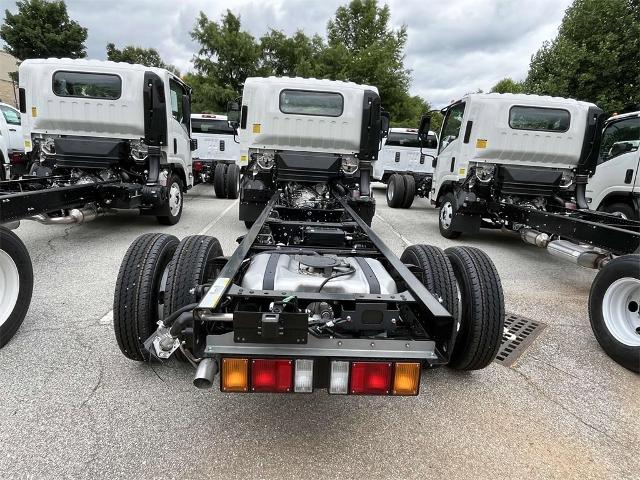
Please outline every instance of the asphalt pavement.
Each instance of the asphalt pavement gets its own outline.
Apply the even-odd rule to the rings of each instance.
[[[45,226],[25,221],[16,231],[32,254],[36,286],[29,314],[15,338],[0,353],[0,478],[244,478],[357,478],[361,479],[490,478],[640,478],[640,377],[615,364],[599,347],[588,324],[587,299],[594,272],[555,259],[542,250],[524,244],[514,235],[491,231],[449,242],[438,234],[437,211],[418,198],[410,210],[391,210],[378,190],[378,210],[372,226],[398,256],[408,243],[430,243],[441,247],[465,243],[482,248],[494,259],[503,283],[507,310],[549,325],[511,368],[495,363],[480,372],[462,373],[443,368],[424,372],[418,398],[331,396],[322,391],[309,395],[223,395],[216,387],[203,392],[192,386],[192,368],[177,363],[141,364],[126,359],[119,351],[113,334],[112,315],[113,292],[119,265],[130,243],[141,233],[163,231],[181,237],[199,233],[218,236],[226,255],[233,252],[238,237],[247,231],[238,220],[237,201],[216,199],[211,186],[199,185],[187,195],[182,220],[174,227],[161,227],[154,218],[122,213],[79,226]]]

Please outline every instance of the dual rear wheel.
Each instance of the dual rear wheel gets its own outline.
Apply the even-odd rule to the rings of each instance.
[[[449,311],[456,323],[456,338],[450,356],[449,366],[458,370],[477,370],[487,366],[495,359],[503,337],[505,311],[502,287],[496,268],[488,255],[481,250],[471,247],[450,247],[443,251],[437,247],[426,245],[414,245],[407,248],[401,257],[403,263],[415,266],[419,272],[417,276],[430,293]]]
[[[414,200],[416,193],[416,183],[414,177],[411,175],[392,174],[388,181],[386,194],[388,206],[392,208],[410,208]]]
[[[240,169],[238,165],[232,164],[217,163],[214,170],[213,182],[215,194],[219,198],[237,199],[239,195]]]

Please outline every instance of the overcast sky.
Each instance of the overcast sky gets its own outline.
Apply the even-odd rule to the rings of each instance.
[[[554,38],[565,10],[572,0],[379,0],[390,5],[393,26],[408,25],[408,37],[405,65],[412,70],[411,94],[420,94],[434,106],[440,107],[468,92],[480,89],[487,90],[505,75],[517,80],[525,78],[531,56],[545,40]],[[301,28],[308,35],[325,33],[327,21],[341,4],[346,4],[349,0],[231,0],[66,0],[70,16],[88,29],[88,58],[106,59],[105,45],[112,41],[119,47],[130,44],[157,49],[165,61],[175,65],[183,72],[187,71],[197,47],[189,36],[198,12],[203,11],[212,19],[219,19],[227,8],[241,16],[242,26],[257,38],[273,27],[290,34]],[[0,9],[16,11],[15,1],[0,0]]]

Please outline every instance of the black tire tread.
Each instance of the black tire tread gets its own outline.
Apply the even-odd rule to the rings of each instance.
[[[445,251],[453,266],[462,294],[463,314],[461,320],[462,324],[460,328],[454,349],[451,354],[450,367],[460,370],[474,370],[483,368],[490,364],[495,358],[499,349],[503,335],[505,311],[503,290],[499,276],[495,266],[487,254],[478,248],[457,246],[448,248]],[[470,297],[465,299],[465,293]],[[465,291],[468,285],[469,291]]]
[[[125,356],[135,361],[147,361],[149,357],[142,344],[155,330],[155,324],[157,320],[157,306],[154,299],[154,284],[162,274],[165,267],[161,264],[169,260],[165,257],[172,255],[178,244],[178,239],[171,235],[156,233],[148,233],[140,236],[130,245],[121,264],[116,283],[113,310],[114,331],[118,345]]]
[[[7,319],[0,327],[0,348],[7,344],[16,333],[23,322],[28,311],[32,296],[34,280],[32,263],[28,250],[24,244],[16,234],[9,230],[0,226],[0,249],[4,250],[14,261],[18,270],[20,286],[16,305]]]
[[[387,193],[386,197],[388,206],[392,208],[400,208],[404,200],[405,190],[405,183],[404,179],[401,175],[397,174],[392,174],[387,185]],[[389,199],[388,189],[393,181],[394,187],[394,194],[393,198]]]
[[[238,165],[234,164],[230,164],[227,169],[226,173],[225,186],[226,195],[228,199],[237,199],[239,195],[239,187],[238,182],[240,171]]]
[[[226,198],[226,175],[227,165],[222,163],[216,163],[214,171],[214,177],[213,182],[214,186],[214,190],[216,197],[221,198]]]
[[[401,208],[406,209],[410,208],[414,201],[416,192],[416,185],[414,177],[411,175],[404,175],[405,187],[405,191],[403,200]]]
[[[423,273],[422,278],[418,277],[430,293],[442,299],[442,304],[455,319],[458,315],[458,292],[454,272],[451,263],[443,251],[439,248],[434,246],[422,244],[418,244],[407,247],[404,251],[401,257],[401,261],[406,264],[412,264],[422,269]]]
[[[445,229],[442,224],[441,219],[441,213],[442,205],[448,201],[451,202],[455,216],[456,204],[457,206],[455,197],[453,193],[449,192],[442,197],[441,205],[440,209],[438,213],[439,226],[439,230],[441,234],[444,238],[451,239],[455,239],[461,237],[461,232],[454,231],[450,229]]]

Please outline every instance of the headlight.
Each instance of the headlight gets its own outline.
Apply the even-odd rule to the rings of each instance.
[[[357,158],[353,157],[343,157],[342,160],[341,167],[344,173],[348,174],[352,174],[357,171],[359,166],[359,162]]]
[[[475,169],[475,174],[477,179],[481,182],[488,182],[492,180],[495,174],[496,168],[495,164],[478,164]]]
[[[147,158],[148,154],[148,146],[142,141],[132,141],[130,144],[130,150],[132,158],[136,161],[143,161]]]
[[[269,170],[274,166],[275,162],[275,157],[274,153],[255,153],[251,156],[256,162],[259,168],[265,170]]]

